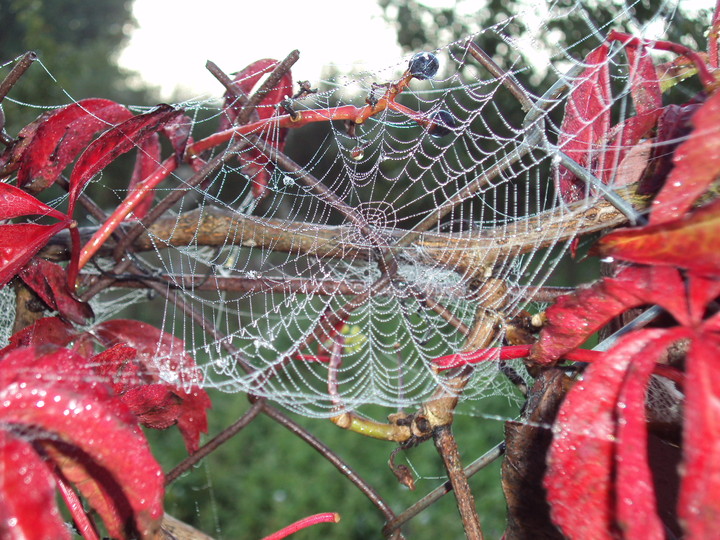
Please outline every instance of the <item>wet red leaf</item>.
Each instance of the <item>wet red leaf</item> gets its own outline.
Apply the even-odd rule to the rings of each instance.
[[[691,324],[685,292],[685,285],[678,271],[670,267],[628,267],[613,278],[607,278],[589,287],[577,289],[575,293],[559,297],[555,304],[546,311],[546,322],[538,341],[532,348],[531,357],[540,364],[554,361],[581,345],[594,333],[615,317],[632,308],[644,305],[660,305],[669,311],[682,324]]]
[[[702,338],[693,340],[687,359],[686,378],[687,394],[684,406],[685,414],[685,423],[683,431],[683,474],[678,511],[688,538],[711,538],[717,536],[717,525],[720,521],[720,340],[717,335],[710,336],[706,333]]]
[[[139,144],[135,165],[128,188],[129,192],[139,185],[161,165],[161,148],[159,134],[155,132]],[[191,120],[184,115],[179,115],[164,125],[160,131],[168,137],[175,152],[175,159],[181,163],[188,143],[190,134]],[[153,203],[153,197],[148,196],[138,203],[133,212],[134,218],[141,219],[146,216]]]
[[[609,46],[604,43],[585,57],[584,64],[588,66],[578,77],[568,99],[558,141],[560,150],[581,165],[586,166],[596,159],[599,169],[605,169],[602,161],[603,149],[599,143],[608,135],[610,123],[610,109],[612,98],[610,93],[609,76],[607,61]],[[558,171],[556,180],[557,188],[564,200],[568,202],[579,200],[585,197],[586,189],[584,182],[577,179],[573,173],[561,166]]]
[[[139,185],[159,167],[161,163],[161,147],[158,133],[153,133],[140,144],[133,171],[128,189],[129,192]],[[134,218],[141,219],[146,216],[152,205],[154,197],[148,196],[138,203],[133,212]]]
[[[676,150],[673,159],[674,166],[662,189],[655,198],[650,218],[650,224],[656,224],[680,219],[707,189],[720,173],[720,132],[716,129],[720,121],[720,93],[716,93],[709,98],[695,113],[692,117],[693,130],[687,139]]]
[[[23,282],[35,292],[48,306],[51,310],[56,311],[63,317],[78,324],[84,324],[95,315],[88,303],[80,301],[68,285],[67,278],[64,268],[55,263],[43,259],[35,258],[23,268],[19,275]]]
[[[265,154],[252,148],[241,153],[238,158],[244,166],[243,170],[250,178],[253,195],[257,198],[263,197],[266,193],[272,165]],[[288,95],[292,95],[293,87],[292,74],[288,71],[280,80],[277,86],[270,90],[258,104],[256,110],[259,119],[264,120],[276,114],[276,105],[282,101]],[[270,59],[263,59],[250,64],[236,75],[233,81],[245,94],[249,94],[263,76],[273,71],[280,62]],[[233,95],[228,92],[225,96],[224,111],[225,115],[221,120],[220,129],[227,129],[234,124],[242,108]],[[287,128],[276,129],[272,128],[258,133],[269,145],[283,151],[288,131]]]
[[[30,443],[22,438],[16,438],[4,431],[0,431],[0,537],[10,540],[45,540],[49,538],[62,539],[70,539],[70,534],[61,516],[55,501],[55,487],[47,466],[42,460]]]
[[[2,287],[18,273],[38,251],[43,248],[52,237],[68,225],[64,222],[60,222],[53,225],[25,224],[16,224],[0,225],[0,287]]]
[[[588,367],[583,376],[568,393],[560,409],[554,428],[554,437],[548,459],[548,470],[545,481],[553,521],[571,538],[615,538],[617,530],[614,507],[616,503],[613,480],[616,466],[647,472],[646,453],[634,456],[623,455],[624,463],[616,463],[618,449],[617,436],[617,414],[625,414],[619,399],[631,361],[663,334],[665,330],[641,331],[623,339],[603,358]],[[647,497],[646,486],[639,484],[647,478],[640,478],[638,483],[630,479],[631,485],[624,488],[630,497]],[[661,526],[654,514],[644,517],[648,526],[646,538],[659,538],[653,533]],[[644,392],[639,404],[633,403],[631,409],[633,415],[639,410],[644,422]],[[649,500],[633,500],[642,508],[652,510],[652,495]],[[647,360],[652,367],[655,357]],[[623,508],[620,515],[625,516]]]
[[[659,83],[656,69],[647,49],[645,46],[636,47],[628,46],[624,50],[628,58],[630,70],[631,95],[638,115],[652,112],[662,107],[662,92]]]
[[[8,346],[0,350],[0,357],[14,349],[20,347],[27,347],[32,346],[39,350],[47,350],[51,347],[56,348],[64,347],[77,338],[77,334],[74,328],[68,323],[57,317],[45,317],[21,330],[10,337]]]
[[[26,215],[47,215],[63,221],[68,219],[66,215],[40,201],[33,196],[16,187],[6,183],[0,182],[0,220],[5,220]]]
[[[657,123],[654,148],[652,159],[654,169],[653,173],[642,179],[641,183],[638,189],[638,194],[656,194],[667,178],[673,166],[672,160],[675,150],[692,130],[691,119],[699,107],[699,104],[677,105],[672,104],[663,108]]]
[[[151,112],[133,117],[107,131],[87,147],[79,158],[70,176],[70,198],[68,214],[72,215],[77,198],[85,186],[91,179],[119,156],[140,145],[148,138],[184,113],[168,105],[160,105]]]
[[[18,186],[25,186],[37,192],[53,184],[61,173],[78,155],[99,131],[103,131],[116,124],[132,117],[132,113],[122,106],[110,100],[91,98],[57,109],[42,119],[23,151],[22,160],[17,177]]]
[[[123,381],[122,396],[132,388],[139,387],[129,398],[134,409],[150,416],[152,410],[152,422],[156,425],[177,423],[182,434],[189,453],[193,453],[199,447],[200,435],[207,432],[207,409],[211,407],[211,401],[206,392],[200,388],[201,375],[192,357],[185,352],[183,341],[144,322],[118,319],[104,322],[95,327],[95,333],[106,346],[122,345],[135,349],[137,354],[133,360],[137,367],[137,371],[127,371],[133,375]],[[112,357],[97,357],[110,367],[103,368],[107,372],[136,369],[127,365],[130,361],[126,351],[115,350]],[[174,397],[161,393],[153,385],[159,384],[169,389]],[[163,410],[159,403],[174,404],[176,398],[180,407],[171,406]]]
[[[677,219],[643,227],[618,230],[602,238],[598,243],[596,249],[599,254],[637,263],[675,266],[688,269],[698,273],[720,275],[720,201],[716,201],[708,205]]]
[[[112,537],[122,538],[140,536],[147,539],[158,530],[162,516],[163,476],[134,417],[106,386],[98,382],[87,362],[80,356],[66,349],[39,356],[32,347],[13,350],[2,359],[3,385],[0,389],[0,424],[10,431],[32,436],[38,444],[44,445],[49,460],[58,459],[55,463],[66,478],[71,479],[103,519]],[[13,495],[25,497],[25,492]]]

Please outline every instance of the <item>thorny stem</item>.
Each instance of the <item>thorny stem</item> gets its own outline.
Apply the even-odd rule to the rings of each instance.
[[[196,452],[186,458],[169,472],[165,476],[165,485],[168,485],[194,466],[194,465],[214,451],[220,446],[227,441],[252,422],[262,409],[262,401],[259,400],[252,404],[251,408],[235,422],[223,430],[212,439],[199,448]]]
[[[453,490],[452,483],[448,480],[430,492],[400,514],[396,518],[385,525],[382,531],[384,536],[386,537],[434,503],[446,494]],[[505,443],[501,442],[496,445],[469,465],[464,470],[465,476],[469,478],[498,459],[504,453]]]
[[[457,445],[452,433],[450,424],[436,427],[433,433],[435,445],[442,458],[457,500],[457,507],[462,519],[464,529],[468,540],[482,540],[483,536],[479,518],[475,506],[474,498],[469,486],[468,479],[462,466]]]

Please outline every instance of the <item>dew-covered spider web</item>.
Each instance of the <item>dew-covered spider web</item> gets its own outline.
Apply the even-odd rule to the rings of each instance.
[[[169,294],[153,297],[138,279],[119,275],[115,286],[92,299],[98,322],[118,317],[145,318],[179,338],[201,369],[205,387],[264,396],[306,416],[333,416],[371,403],[397,408],[420,404],[445,384],[449,375],[433,369],[433,358],[506,344],[506,330],[518,317],[539,312],[537,288],[547,283],[558,262],[580,232],[585,234],[634,217],[611,179],[605,191],[588,179],[581,200],[569,203],[560,196],[554,182],[564,158],[558,142],[568,94],[585,68],[581,60],[615,27],[648,39],[664,39],[677,14],[678,2],[659,2],[651,9],[641,2],[611,2],[602,21],[580,2],[518,3],[518,12],[430,52],[439,62],[437,74],[412,78],[395,99],[399,107],[387,108],[361,120],[329,119],[344,107],[373,108],[387,99],[408,68],[414,53],[370,73],[341,73],[309,83],[303,93],[297,83],[281,88],[285,102],[259,105],[247,122],[266,122],[251,133],[238,133],[198,156],[206,162],[219,157],[223,162],[200,182],[189,184],[196,172],[186,165],[158,188],[156,202],[179,188],[188,190],[172,210],[147,228],[130,255],[146,283],[161,284]],[[230,130],[237,117],[218,99],[225,90],[218,84],[218,96],[200,96],[175,104],[186,111],[196,141],[221,128]],[[512,384],[494,360],[477,364],[461,398],[474,401],[490,395],[513,395]],[[614,122],[633,114],[629,91],[627,56],[617,43],[609,54]],[[90,196],[101,194],[109,211],[125,197],[125,187],[105,185],[100,175],[87,191]],[[100,275],[113,272],[112,252],[103,252],[83,272]],[[560,39],[563,21],[581,21],[583,39]],[[299,119],[324,117],[300,127],[281,128],[275,119],[289,115]],[[498,42],[489,64],[470,45]],[[512,366],[523,377],[528,377],[520,361]],[[462,19],[472,28],[472,12]],[[635,17],[639,8],[653,16]]]

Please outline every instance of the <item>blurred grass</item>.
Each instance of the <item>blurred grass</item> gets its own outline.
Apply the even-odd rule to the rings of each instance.
[[[298,540],[320,538],[363,539],[380,538],[384,517],[358,489],[318,453],[283,427],[261,414],[244,430],[169,487],[166,497],[166,512],[219,539],[261,538],[301,518],[315,513],[333,511],[341,514],[341,523],[317,525],[292,537]],[[445,477],[439,457],[431,440],[404,453],[421,478],[416,481],[417,489],[413,493],[398,483],[387,464],[390,453],[397,445],[364,437],[341,429],[327,420],[312,419],[290,414],[292,418],[324,442],[374,487],[398,514],[444,481]],[[504,398],[490,398],[472,406],[476,411],[481,407],[485,418],[468,411],[457,416],[454,428],[465,466],[470,463],[500,441],[503,435],[503,423],[499,419],[517,415],[517,409]],[[470,479],[484,531],[488,538],[500,538],[505,526],[505,505],[500,482],[500,459]],[[452,492],[412,520],[403,530],[408,540],[428,540],[465,538]],[[244,395],[230,395],[210,390],[214,408],[209,414],[211,436],[230,424],[250,407]],[[176,428],[147,432],[155,454],[166,472],[185,457],[184,445]],[[377,418],[382,418],[382,409],[376,408],[370,412]],[[396,457],[396,463],[405,463],[405,457],[401,454]]]

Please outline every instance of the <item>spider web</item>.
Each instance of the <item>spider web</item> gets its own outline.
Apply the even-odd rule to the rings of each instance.
[[[133,254],[149,279],[163,283],[174,296],[149,302],[145,290],[112,289],[92,300],[98,321],[141,312],[183,341],[201,369],[206,387],[267,397],[300,414],[323,417],[373,404],[395,408],[410,407],[426,400],[449,379],[432,368],[433,358],[503,344],[507,325],[525,310],[536,312],[534,290],[545,283],[581,228],[589,231],[588,212],[601,210],[624,220],[595,186],[588,184],[584,201],[567,205],[556,192],[553,181],[562,156],[555,145],[568,90],[584,67],[573,51],[598,45],[609,29],[622,23],[634,28],[640,37],[661,38],[678,4],[665,1],[648,23],[634,21],[632,3],[618,4],[613,21],[587,21],[587,38],[569,48],[556,48],[535,36],[583,4],[535,6],[464,39],[434,50],[442,68],[433,80],[413,80],[397,101],[427,119],[444,110],[452,116],[442,137],[408,114],[388,109],[352,127],[339,120],[314,124],[291,130],[286,151],[291,160],[271,151],[261,154],[253,149],[259,139],[239,134],[216,154],[228,158],[206,181],[191,187],[170,215],[145,231],[146,250]],[[376,72],[342,75],[312,83],[319,91],[291,100],[294,113],[363,104],[379,99],[407,67],[409,57]],[[496,361],[477,365],[461,397],[473,401],[492,395],[517,395]],[[466,45],[490,35],[501,38],[507,52],[502,74],[491,73],[474,58]],[[611,54],[614,96],[611,110],[621,118],[630,113],[627,60],[618,47]],[[180,104],[194,121],[193,132],[216,127],[227,115],[218,101],[198,98]],[[267,148],[280,143],[284,133],[271,121],[256,135]],[[511,97],[511,84],[518,78],[544,85],[526,89],[530,106]],[[184,187],[192,172],[180,169],[158,195]],[[513,23],[525,16],[529,31],[512,36]],[[212,240],[200,233],[211,221],[216,225]],[[110,271],[113,262],[100,259],[98,266]],[[267,183],[262,198],[253,190]],[[527,379],[521,363],[512,367]],[[111,190],[120,201],[125,191]]]

